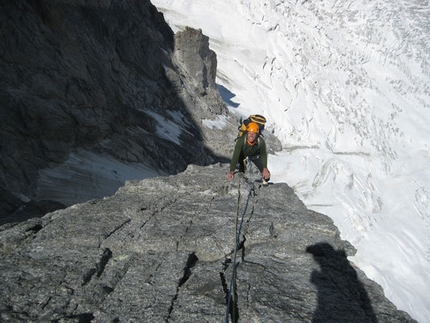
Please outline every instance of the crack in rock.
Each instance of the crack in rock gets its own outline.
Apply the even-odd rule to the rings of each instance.
[[[196,264],[199,259],[198,258],[195,254],[195,252],[191,252],[193,253],[190,253],[187,260],[186,265],[184,268],[184,273],[180,280],[176,289],[176,293],[172,299],[171,305],[168,311],[169,314],[167,320],[168,321],[174,308],[174,304],[178,296],[180,288],[185,284],[190,277],[192,273],[191,270]]]
[[[96,267],[91,268],[84,274],[83,278],[83,282],[81,286],[85,286],[86,284],[90,282],[95,273],[98,278],[102,275],[102,274],[105,269],[107,264],[112,257],[112,252],[109,248],[105,248],[101,256],[99,262],[94,266]]]

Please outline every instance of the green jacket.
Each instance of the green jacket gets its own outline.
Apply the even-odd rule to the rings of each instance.
[[[248,145],[246,141],[246,135],[241,136],[236,142],[234,150],[232,159],[230,165],[230,171],[234,171],[239,160],[240,156],[242,152],[243,158],[248,157],[252,157],[260,155],[262,163],[264,168],[267,168],[267,154],[265,141],[262,137],[257,138],[258,143],[252,146]]]

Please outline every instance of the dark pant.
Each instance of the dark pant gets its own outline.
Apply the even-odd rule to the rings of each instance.
[[[263,170],[263,166],[260,155],[256,155],[258,156],[250,156],[250,160],[254,163],[261,173]],[[239,172],[240,172],[244,173],[245,169],[244,159],[249,157],[246,157],[242,154],[240,154],[239,159]]]

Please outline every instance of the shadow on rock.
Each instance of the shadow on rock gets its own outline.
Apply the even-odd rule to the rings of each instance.
[[[311,281],[318,289],[318,305],[313,317],[312,322],[316,323],[343,322],[377,322],[376,316],[372,308],[371,302],[363,283],[359,281],[357,273],[348,261],[344,250],[335,250],[329,243],[320,243],[307,247],[306,251],[312,254],[315,260],[320,265],[321,271],[314,270],[311,275]]]
[[[225,87],[219,84],[217,84],[217,87],[222,97],[224,102],[228,105],[233,107],[236,108],[240,105],[232,100],[236,95],[230,91]]]

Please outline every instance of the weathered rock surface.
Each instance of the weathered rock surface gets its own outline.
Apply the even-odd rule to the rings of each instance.
[[[235,322],[414,322],[406,313],[397,310],[384,296],[380,286],[366,278],[362,272],[346,259],[346,255],[353,255],[355,250],[349,243],[340,239],[338,230],[327,216],[308,210],[287,184],[274,184],[262,188],[257,181],[252,192],[251,186],[238,176],[231,182],[225,180],[227,164],[216,164],[205,167],[190,165],[186,171],[177,175],[129,182],[113,196],[100,200],[93,200],[17,224],[6,224],[0,228],[0,321],[8,322],[226,322],[226,301],[231,285],[235,291],[231,304]],[[235,255],[236,234],[239,230],[239,249]],[[235,279],[232,279],[233,263],[237,263]]]

